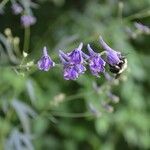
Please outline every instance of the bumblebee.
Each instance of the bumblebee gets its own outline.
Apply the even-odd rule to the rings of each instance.
[[[119,76],[123,73],[121,72],[125,72],[123,71],[126,70],[127,66],[127,60],[125,56],[122,56],[120,60],[122,61],[118,64],[116,65],[111,65],[109,64],[110,69],[109,67],[110,71],[111,72],[113,73],[116,74],[115,78],[121,77]]]

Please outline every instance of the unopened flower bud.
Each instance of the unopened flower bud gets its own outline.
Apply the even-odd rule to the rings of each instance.
[[[4,31],[4,32],[6,36],[10,36],[12,33],[10,28],[6,28]]]

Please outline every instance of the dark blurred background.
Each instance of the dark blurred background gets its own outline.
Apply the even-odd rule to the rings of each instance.
[[[1,6],[0,23],[0,50],[1,54],[0,59],[0,149],[13,150],[30,150],[34,149],[39,150],[43,149],[48,150],[139,150],[146,150],[150,149],[150,91],[150,35],[135,27],[134,23],[139,22],[150,27],[150,0],[126,0],[122,1],[116,0],[39,0],[35,1],[34,7],[30,10],[37,20],[36,24],[28,28],[31,32],[27,36],[30,42],[28,45],[28,57],[24,59],[22,56],[24,41],[24,34],[28,32],[20,23],[20,15],[13,15],[11,7],[12,3],[8,0],[1,0],[0,4],[6,2],[5,6]],[[100,35],[104,38],[107,43],[113,48],[118,50],[125,54],[128,60],[128,68],[123,74],[121,78],[116,80],[112,87],[103,75],[99,78],[94,77],[88,72],[75,81],[65,81],[63,78],[62,68],[57,67],[47,72],[41,72],[33,65],[41,56],[43,46],[47,46],[49,53],[53,60],[59,63],[58,54],[58,50],[61,49],[67,52],[77,47],[81,41],[84,43],[83,51],[86,52],[86,44],[90,43],[98,52],[102,51],[101,47],[98,41]],[[110,91],[118,96],[120,100],[117,104],[112,102],[110,108],[114,111],[102,108],[102,102],[109,101],[106,95]],[[86,117],[86,113],[92,113],[89,107],[90,103],[99,113],[103,113],[99,116],[95,113]],[[25,65],[29,64],[29,68],[20,68],[16,67],[21,63]],[[96,93],[93,85],[100,85],[100,92]],[[20,0],[19,3],[26,0]]]

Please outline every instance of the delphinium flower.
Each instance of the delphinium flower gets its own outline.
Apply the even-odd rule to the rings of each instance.
[[[114,50],[107,45],[102,38],[101,36],[100,38],[100,42],[102,46],[105,51],[104,51],[106,54],[106,61],[109,65],[109,68],[110,72],[111,72],[116,75],[115,77],[116,79],[120,76],[123,71],[127,69],[127,60],[125,56],[123,55],[121,54],[123,53]]]
[[[95,76],[99,77],[99,73],[101,73],[105,71],[105,67],[104,69],[106,63],[101,57],[99,53],[94,52],[92,48],[91,48],[89,44],[88,43],[87,48],[89,52],[89,60],[88,58],[89,62],[89,65],[91,73]]]
[[[78,48],[77,48],[71,52],[66,54],[62,51],[60,49],[59,53],[59,56],[61,61],[63,65],[64,77],[65,80],[76,80],[79,76],[79,75],[83,74],[86,70],[86,69],[84,65],[84,60],[82,56],[82,51],[83,43],[81,43]]]
[[[142,32],[148,34],[150,34],[150,28],[147,26],[137,22],[134,23],[134,24],[137,29]]]
[[[24,10],[23,9],[21,5],[17,3],[13,3],[12,6],[12,10],[15,15],[21,14],[20,13]]]
[[[30,15],[25,15],[21,16],[21,23],[24,27],[28,27],[35,24],[36,22],[36,18],[34,16]]]
[[[40,60],[39,60],[37,64],[39,69],[40,70],[47,71],[53,67],[55,66],[55,64],[52,60],[50,56],[48,54],[47,49],[45,46],[43,49],[43,55]]]
[[[64,79],[67,80],[76,80],[78,78],[79,74],[77,68],[73,65],[72,65],[64,59],[64,56],[62,56],[62,52],[60,52],[59,56],[61,61],[63,65]]]
[[[107,63],[113,66],[118,64],[122,61],[121,58],[122,57],[120,52],[118,52],[109,47],[104,41],[102,37],[101,36],[99,40],[100,42],[100,43],[105,51],[106,51],[107,61]]]
[[[88,105],[89,109],[94,116],[97,117],[101,117],[102,115],[102,113],[96,108],[91,104],[93,103],[89,103]]]
[[[113,94],[114,93],[109,92],[108,95],[108,96],[111,100],[112,102],[117,103],[118,103],[120,99],[119,98],[118,96]]]

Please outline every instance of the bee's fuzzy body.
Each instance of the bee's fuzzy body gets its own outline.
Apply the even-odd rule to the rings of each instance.
[[[126,71],[127,65],[127,59],[123,56],[122,55],[121,62],[119,64],[115,65],[110,65],[109,63],[110,71],[111,72],[115,74],[116,74],[116,78],[118,78],[122,73],[122,71],[123,73],[125,69]]]

